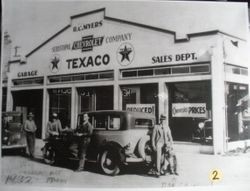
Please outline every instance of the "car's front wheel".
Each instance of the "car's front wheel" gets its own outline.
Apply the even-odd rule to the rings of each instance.
[[[120,173],[120,166],[118,157],[116,152],[110,149],[106,149],[101,153],[100,162],[100,167],[103,172],[108,175],[112,175],[112,176],[116,175]]]

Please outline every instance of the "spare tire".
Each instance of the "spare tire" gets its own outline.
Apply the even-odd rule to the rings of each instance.
[[[146,161],[146,162],[150,162],[151,161],[152,151],[150,140],[150,137],[148,136],[144,136],[146,137],[143,137],[139,140],[137,149],[138,151],[139,157],[140,157]]]

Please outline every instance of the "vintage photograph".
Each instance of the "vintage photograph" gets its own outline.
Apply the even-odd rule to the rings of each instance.
[[[250,190],[250,118],[249,77],[250,57],[249,6],[247,2],[211,1],[104,1],[2,0],[1,101],[1,187],[7,189],[13,186],[16,189],[38,187],[69,188],[107,188],[152,188],[169,189],[205,187],[209,190],[218,186]]]

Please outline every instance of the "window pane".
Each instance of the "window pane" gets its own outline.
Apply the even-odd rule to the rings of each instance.
[[[244,75],[248,76],[248,70],[246,69],[241,69],[241,74]]]
[[[111,115],[110,120],[110,125],[109,129],[114,130],[119,130],[120,128],[120,126],[121,122],[120,117],[112,117]]]
[[[136,77],[137,75],[137,71],[123,71],[122,73],[122,77]]]
[[[84,80],[84,78],[85,80],[84,75],[76,75],[72,77],[73,82],[74,81],[77,81]]]
[[[153,74],[153,70],[152,69],[150,70],[139,70],[138,72],[138,76],[152,76]]]
[[[159,69],[155,69],[155,75],[164,75],[171,74],[171,69],[169,68],[161,68]]]
[[[198,73],[205,72],[209,72],[209,66],[208,65],[205,65],[201,66],[191,66],[191,73]]]
[[[86,75],[86,80],[97,79],[98,79],[98,74],[90,74]]]
[[[177,68],[172,68],[172,74],[176,74],[185,73],[189,73],[189,67],[175,67]]]
[[[113,72],[108,72],[110,73],[101,73],[100,76],[101,79],[113,79],[113,76],[114,78]]]
[[[103,129],[107,129],[108,127],[108,117],[106,116],[101,115],[97,115],[97,117],[96,115],[94,121],[95,125],[94,123],[94,128]]]
[[[135,128],[151,128],[153,125],[153,121],[149,119],[135,119]]]

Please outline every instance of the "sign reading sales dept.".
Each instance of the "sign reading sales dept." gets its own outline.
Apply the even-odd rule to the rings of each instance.
[[[183,117],[202,118],[206,118],[207,116],[206,107],[206,103],[173,103],[172,106],[172,117]]]
[[[149,113],[155,115],[155,104],[127,104],[126,106],[126,110],[128,111],[139,112]]]

